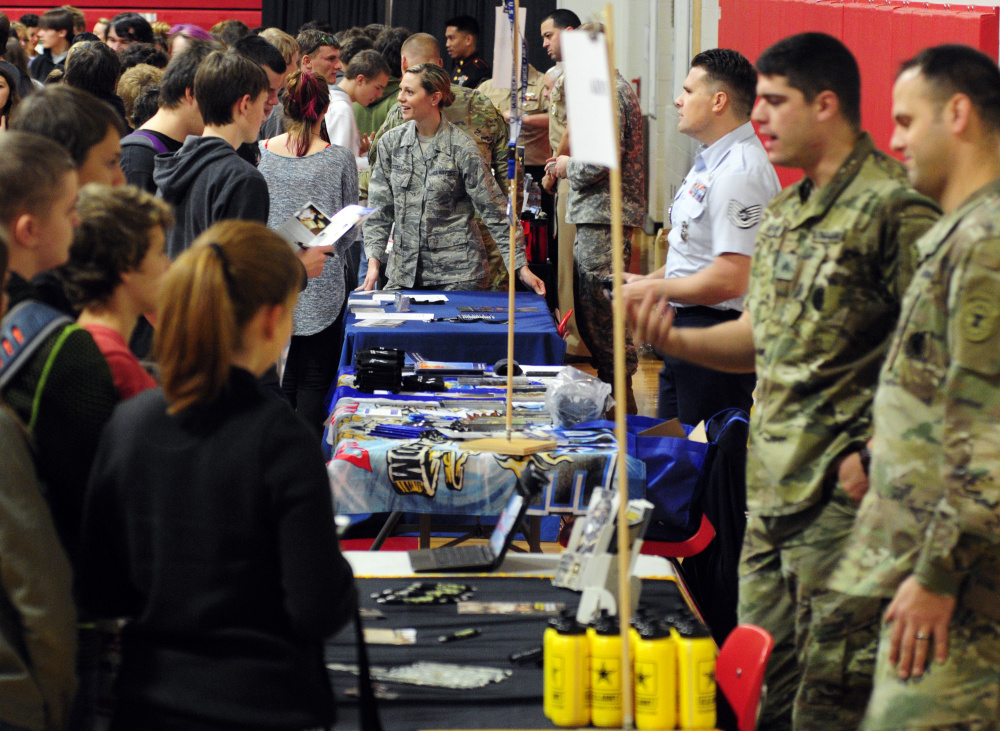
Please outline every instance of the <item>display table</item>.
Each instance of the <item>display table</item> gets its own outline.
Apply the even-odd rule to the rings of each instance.
[[[357,578],[362,608],[380,608],[386,615],[385,619],[365,620],[366,628],[394,629],[416,628],[416,644],[406,646],[368,645],[372,666],[394,666],[423,660],[493,667],[513,671],[505,681],[474,690],[458,690],[389,684],[385,687],[398,697],[379,700],[379,711],[384,729],[536,729],[554,728],[542,712],[543,676],[541,666],[515,666],[508,658],[512,652],[540,646],[548,617],[544,615],[458,615],[455,605],[422,607],[380,606],[369,595],[388,588],[403,588],[414,581],[406,552],[379,553],[346,552]],[[559,558],[557,554],[509,554],[497,573],[490,575],[447,575],[449,579],[476,587],[474,601],[558,602],[575,609],[580,594],[552,586],[549,579]],[[653,579],[643,581],[642,605],[659,606],[680,589],[669,562],[659,557],[641,556],[635,574]],[[357,686],[356,676],[343,672],[330,672],[338,703],[337,730],[358,728],[357,701],[344,693]],[[348,627],[327,644],[327,663],[355,664],[353,628]],[[468,627],[478,628],[481,634],[473,639],[442,644],[437,637]],[[421,581],[441,581],[426,574],[420,574]]]
[[[407,321],[395,328],[359,326],[359,318],[349,313],[345,315],[345,331],[340,366],[351,365],[355,351],[376,347],[389,347],[420,353],[426,360],[471,361],[492,364],[507,356],[507,332],[506,312],[493,312],[498,321],[491,323],[477,322]],[[530,312],[515,312],[516,327],[514,357],[518,362],[545,365],[562,365],[567,346],[559,335],[544,298],[536,294],[518,292],[515,296],[515,308],[535,308]],[[508,307],[507,292],[443,292],[449,302],[438,305],[413,304],[412,312],[432,312],[435,318],[457,318],[461,313],[459,307]],[[385,305],[386,311],[393,311],[392,305]],[[413,294],[430,294],[423,290]]]
[[[538,427],[538,431],[557,441],[557,448],[523,458],[464,449],[462,441],[446,439],[432,429],[474,416],[503,416],[503,399],[496,398],[479,400],[449,399],[444,394],[437,400],[396,400],[391,397],[341,398],[335,406],[327,438],[333,449],[328,471],[336,509],[343,514],[386,512],[480,515],[498,515],[505,505],[523,468],[531,461],[551,480],[530,514],[584,513],[593,487],[612,485],[617,449],[611,429],[573,431]],[[643,497],[645,489],[645,467],[641,461],[628,457],[630,497]],[[542,402],[515,402],[514,419],[524,418],[548,421]],[[417,438],[403,439],[379,436],[374,430],[381,426],[404,427],[425,431]]]

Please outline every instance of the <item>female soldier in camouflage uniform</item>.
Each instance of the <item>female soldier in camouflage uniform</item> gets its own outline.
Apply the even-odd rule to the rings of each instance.
[[[421,64],[410,68],[402,77],[399,98],[403,116],[408,123],[387,132],[378,142],[378,154],[369,189],[369,205],[378,209],[364,224],[364,245],[370,262],[363,289],[373,289],[385,257],[390,228],[395,224],[387,268],[388,289],[484,290],[488,282],[487,259],[481,236],[474,217],[477,210],[490,231],[506,261],[509,257],[509,221],[505,214],[505,198],[473,140],[442,117],[440,111],[454,100],[447,74],[435,64]],[[545,285],[528,269],[523,248],[523,234],[518,226],[515,265],[522,283],[542,295]]]

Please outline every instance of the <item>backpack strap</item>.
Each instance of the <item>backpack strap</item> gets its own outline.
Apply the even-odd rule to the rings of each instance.
[[[9,311],[0,324],[0,388],[4,388],[30,359],[31,355],[46,342],[48,336],[60,327],[73,324],[73,319],[58,310],[38,301],[26,300],[18,304]]]
[[[148,131],[139,129],[135,131],[121,140],[123,145],[134,144],[151,147],[159,154],[168,154],[170,151],[161,139],[154,134]]]

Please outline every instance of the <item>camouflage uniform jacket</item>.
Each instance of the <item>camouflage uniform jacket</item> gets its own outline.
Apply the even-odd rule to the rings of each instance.
[[[845,560],[834,579],[837,589],[856,594],[891,597],[902,580],[912,573],[931,591],[956,595],[961,578],[986,550],[998,552],[1000,541],[1000,337],[1000,223],[995,215],[1000,206],[999,180],[980,190],[954,211],[944,217],[918,243],[920,264],[904,300],[898,327],[883,368],[874,405],[874,438],[872,452],[872,488],[863,502]]]
[[[379,141],[379,152],[370,184],[368,205],[377,209],[363,225],[364,243],[367,256],[384,262],[390,228],[394,222],[393,249],[385,271],[391,281],[404,287],[413,285],[419,267],[424,285],[431,285],[477,279],[486,275],[486,254],[475,216],[478,211],[506,260],[509,255],[509,220],[506,214],[506,199],[470,137],[443,118],[442,122],[425,155],[421,152],[415,121],[391,130]],[[517,226],[516,269],[526,265],[522,228]]]
[[[831,182],[817,190],[808,178],[783,190],[768,206],[759,230],[746,303],[750,316],[756,353],[757,397],[753,412],[747,470],[747,498],[750,511],[764,516],[793,515],[822,500],[826,478],[840,455],[860,448],[871,434],[871,405],[879,372],[915,262],[914,242],[936,221],[938,211],[934,203],[911,190],[902,165],[876,149],[870,137],[864,133]]]
[[[642,117],[637,97],[629,83],[618,73],[616,79],[619,112],[620,166],[622,176],[623,214],[623,225],[627,227],[642,226],[645,214],[645,180],[643,164],[643,140]],[[567,165],[567,177],[570,184],[570,192],[567,199],[566,221],[575,224],[592,224],[609,225],[611,220],[610,199],[610,178],[608,168],[578,161],[571,157]]]
[[[452,85],[451,89],[455,94],[455,102],[440,111],[443,117],[456,127],[470,135],[493,172],[496,182],[500,185],[502,192],[507,193],[507,170],[509,127],[501,114],[485,95],[475,89]],[[373,170],[379,153],[378,142],[386,132],[405,123],[400,107],[397,102],[389,111],[384,122],[373,139],[369,154],[369,160]],[[364,198],[367,191],[371,174],[361,174],[361,191]]]

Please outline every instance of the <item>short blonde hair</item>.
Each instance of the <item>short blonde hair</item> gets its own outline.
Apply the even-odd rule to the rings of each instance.
[[[259,35],[278,49],[287,65],[292,66],[297,57],[300,53],[299,45],[294,37],[278,28],[271,27],[261,31]]]
[[[139,64],[127,70],[121,75],[117,87],[117,94],[124,102],[127,119],[131,120],[134,112],[135,101],[142,89],[151,84],[160,84],[163,74],[163,70],[148,64]]]

